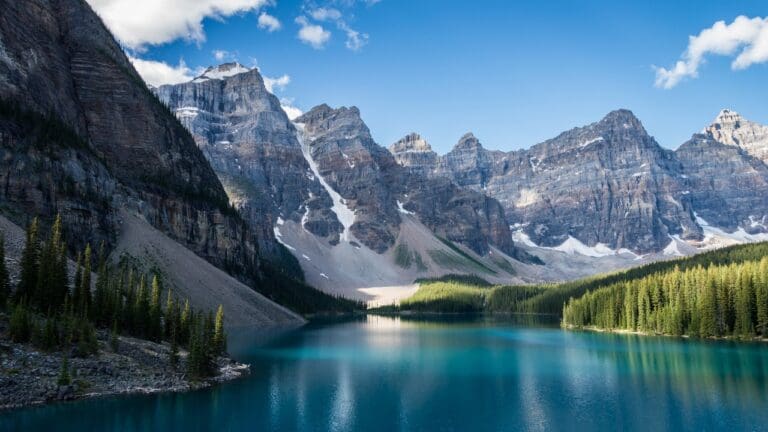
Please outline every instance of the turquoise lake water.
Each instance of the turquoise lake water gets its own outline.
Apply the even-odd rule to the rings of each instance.
[[[383,431],[628,430],[657,431],[668,430],[768,430],[768,344],[705,341],[568,331],[530,319],[513,321],[478,317],[447,320],[421,320],[370,316],[353,320],[314,323],[298,330],[269,334],[240,331],[231,335],[230,350],[237,359],[252,364],[251,376],[207,390],[176,394],[109,397],[0,413],[0,430],[27,431],[314,431]]]

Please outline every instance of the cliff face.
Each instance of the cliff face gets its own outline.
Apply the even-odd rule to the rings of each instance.
[[[445,178],[430,178],[417,171],[409,170],[398,164],[392,154],[374,142],[356,107],[332,109],[322,104],[295,120],[303,125],[304,139],[325,180],[338,192],[355,215],[351,230],[354,236],[373,249],[382,252],[395,243],[401,213],[414,213],[420,221],[437,235],[464,245],[481,255],[486,254],[492,244],[511,256],[518,256],[504,217],[504,211],[498,202],[480,193],[460,187]]]
[[[0,118],[2,199],[7,213],[22,225],[30,215],[40,214],[47,218],[61,211],[70,238],[76,241],[104,240],[113,245],[120,224],[115,208],[133,208],[159,229],[214,264],[242,271],[253,268],[257,261],[252,235],[240,219],[229,209],[227,196],[219,180],[187,131],[147,88],[118,45],[89,6],[83,0],[33,0],[20,2],[0,0],[0,96],[3,106]]]
[[[732,232],[741,228],[749,234],[768,233],[768,166],[739,147],[718,142],[708,135],[697,134],[675,151],[677,158],[681,161],[687,179],[685,192],[698,216],[708,224]]]
[[[599,122],[580,128],[576,128],[526,150],[503,152],[486,150],[472,134],[465,135],[449,153],[443,156],[423,157],[417,161],[407,159],[395,146],[390,149],[401,163],[436,177],[443,177],[497,199],[504,207],[509,224],[520,227],[535,243],[544,246],[556,246],[573,237],[590,246],[600,243],[616,250],[626,248],[642,253],[661,250],[668,243],[670,235],[680,235],[684,238],[699,238],[702,230],[696,225],[688,198],[683,194],[682,167],[672,153],[661,148],[648,134],[631,112],[619,109],[609,114]],[[422,165],[433,160],[433,166]]]
[[[768,126],[753,122],[746,119],[738,113],[724,108],[710,125],[704,129],[703,134],[707,135],[714,140],[727,145],[739,147],[748,154],[768,164]]]
[[[500,206],[495,201],[475,192],[463,190],[448,180],[427,178],[423,173],[410,172],[399,165],[389,152],[374,142],[356,107],[333,109],[325,105],[316,107],[291,123],[281,108],[278,99],[268,92],[258,71],[233,63],[210,68],[202,75],[187,83],[159,87],[156,92],[160,99],[174,110],[177,116],[192,133],[235,203],[248,214],[251,224],[257,226],[266,239],[286,221],[294,222],[331,246],[346,242],[363,245],[380,254],[392,248],[399,234],[403,206],[416,211],[421,221],[437,234],[465,245],[481,254],[488,252],[490,243],[505,251],[514,252],[514,246]]]

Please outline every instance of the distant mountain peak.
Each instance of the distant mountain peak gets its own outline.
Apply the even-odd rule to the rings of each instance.
[[[713,124],[727,124],[739,122],[745,120],[738,112],[728,109],[722,109],[717,116],[713,122]]]
[[[452,150],[464,150],[483,149],[482,145],[472,132],[468,132],[462,136]]]
[[[737,112],[729,109],[722,109],[712,123],[703,130],[702,133],[723,144],[737,146],[743,149],[753,156],[762,160],[768,163],[768,126],[747,120]]]
[[[412,132],[391,145],[389,149],[393,154],[404,152],[431,152],[433,151],[429,143],[418,134],[414,132]]]
[[[224,63],[217,66],[210,66],[199,76],[194,79],[193,82],[201,82],[213,79],[224,79],[236,75],[252,71],[253,70],[237,62],[230,62],[228,63]]]
[[[631,110],[625,109],[618,109],[608,113],[605,117],[598,122],[598,125],[606,126],[611,128],[622,129],[636,129],[645,132],[642,122],[637,118]]]

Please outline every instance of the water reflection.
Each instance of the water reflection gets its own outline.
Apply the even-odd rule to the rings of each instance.
[[[537,324],[534,317],[474,317],[430,318],[368,316],[342,321],[317,322],[304,328],[267,336],[244,330],[233,335],[230,346],[237,357],[252,364],[252,377],[212,389],[182,394],[99,399],[1,414],[0,430],[302,430],[503,430],[664,430],[729,428],[758,430],[768,425],[768,345],[746,344],[562,331],[552,320]]]

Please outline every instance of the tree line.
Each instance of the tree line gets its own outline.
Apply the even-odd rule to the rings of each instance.
[[[110,329],[110,346],[117,352],[119,348],[118,334],[159,342],[166,341],[171,345],[169,360],[175,368],[179,362],[179,347],[189,350],[186,365],[188,374],[193,378],[204,378],[215,374],[215,359],[226,352],[226,339],[223,307],[219,306],[216,315],[191,308],[188,301],[181,304],[168,288],[165,301],[161,301],[163,286],[159,274],[142,274],[126,259],[115,265],[108,265],[103,244],[95,257],[89,244],[77,256],[76,270],[70,285],[67,248],[63,235],[61,217],[57,215],[48,237],[44,242],[40,242],[39,223],[36,217],[29,225],[20,263],[20,279],[13,290],[5,260],[5,243],[0,237],[0,308],[10,311],[9,333],[12,340],[19,343],[30,343],[45,351],[64,350],[80,356],[98,354],[97,328]],[[96,266],[96,279],[92,280],[94,262]]]
[[[571,298],[563,309],[563,324],[582,328],[592,326],[607,329],[619,329],[663,334],[708,337],[732,336],[741,338],[768,337],[768,255],[752,260],[728,264],[699,265],[684,270],[678,267],[631,280],[616,283],[587,293],[579,298]]]

